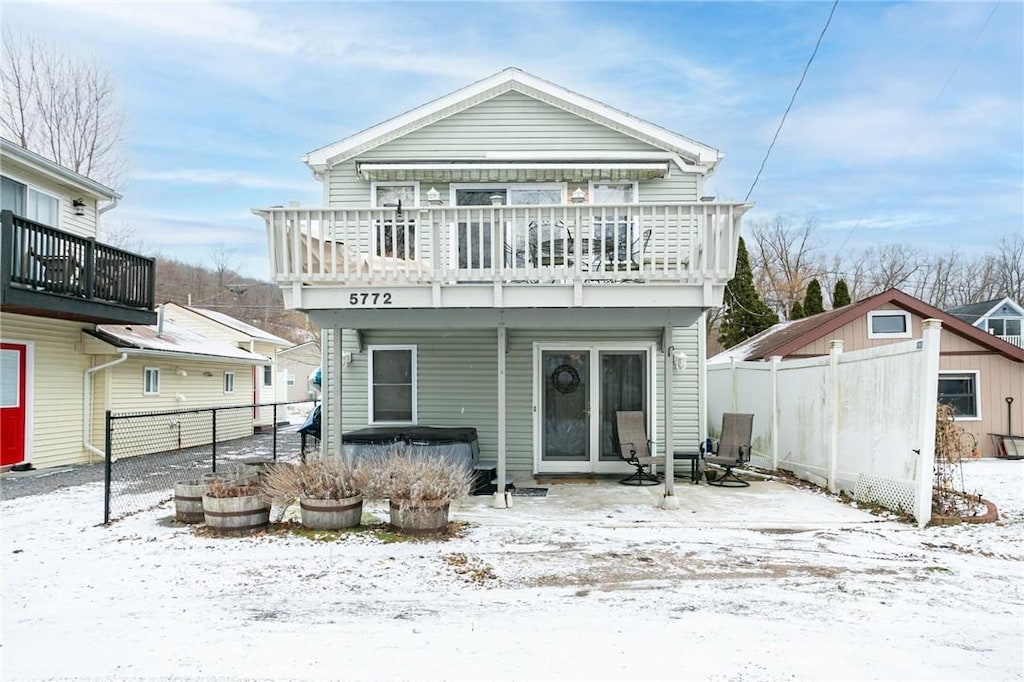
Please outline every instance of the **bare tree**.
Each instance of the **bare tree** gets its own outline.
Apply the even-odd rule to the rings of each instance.
[[[77,60],[63,53],[55,46],[4,28],[0,68],[0,132],[17,144],[76,172],[111,186],[118,186],[124,163],[122,150],[124,119],[123,111],[116,101],[114,84],[108,73],[95,61]]]
[[[999,295],[1009,297],[1019,303],[1024,302],[1024,234],[1018,233],[1013,236],[1006,236],[1001,240],[994,257],[994,264],[997,271]]]
[[[751,229],[752,244],[750,252],[751,264],[754,274],[755,286],[763,300],[781,316],[787,315],[795,302],[803,299],[807,283],[813,278],[822,276],[825,269],[817,253],[819,246],[815,235],[816,225],[810,218],[799,225],[784,217],[777,217],[771,220],[754,222]]]

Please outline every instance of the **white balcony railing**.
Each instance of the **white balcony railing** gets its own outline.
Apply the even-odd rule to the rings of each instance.
[[[618,281],[687,284],[724,284],[733,274],[741,217],[750,204],[696,202],[669,204],[443,207],[396,209],[273,208],[255,212],[266,219],[273,278],[282,285],[335,285],[341,287],[443,285],[494,283],[605,283]]]
[[[996,335],[1001,339],[1006,342],[1021,348],[1024,348],[1024,338],[1020,335]]]

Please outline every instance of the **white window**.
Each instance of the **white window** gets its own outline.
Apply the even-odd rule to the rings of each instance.
[[[868,339],[894,338],[910,338],[912,333],[910,313],[904,311],[886,310],[868,312]]]
[[[597,205],[620,204],[629,204],[638,202],[638,186],[636,182],[598,182],[590,181],[589,186],[590,203]]]
[[[988,331],[993,334],[1000,337],[1007,336],[1021,336],[1021,324],[1022,320],[1019,318],[990,318],[988,321]]]
[[[595,211],[593,219],[594,262],[593,269],[607,267],[618,269],[626,264],[637,264],[642,256],[641,252],[643,248],[635,221],[630,218],[630,209],[613,207],[637,202],[638,194],[638,185],[634,182],[591,182],[589,184],[589,202],[596,206],[613,206]]]
[[[940,403],[951,405],[954,409],[954,418],[965,420],[981,420],[981,408],[979,396],[979,371],[970,370],[955,372],[940,372],[938,382],[938,399]]]
[[[10,210],[15,214],[42,224],[57,227],[59,222],[59,200],[57,196],[3,175],[0,179],[0,209]]]
[[[273,367],[270,365],[264,365],[262,368],[262,383],[264,387],[269,387],[273,385]]]
[[[383,220],[377,220],[372,235],[372,252],[377,255],[408,260],[416,258],[415,214],[409,210],[419,206],[419,183],[384,183],[372,182],[371,187],[371,206],[378,208],[396,208],[393,216],[389,211]]]
[[[230,394],[234,392],[234,382],[235,376],[234,372],[224,372],[224,394]]]
[[[159,395],[160,389],[160,372],[159,368],[147,367],[144,370],[144,395]]]
[[[455,184],[451,186],[456,206],[463,207],[501,205],[524,206],[545,206],[565,204],[566,188],[565,183],[533,183],[489,184]],[[467,213],[468,220],[460,219],[459,223],[453,225],[453,244],[458,246],[455,254],[459,268],[490,268],[492,264],[492,229],[489,212],[484,211],[479,213],[471,212]],[[511,244],[506,243],[505,253],[506,265],[511,265],[514,259],[521,266],[526,258],[522,253],[516,258],[512,251],[523,251],[527,247],[525,243],[518,244],[514,250]],[[530,222],[537,230],[550,229],[551,220],[541,217]]]
[[[295,385],[295,374],[290,371],[286,370],[285,375],[286,381],[286,385],[291,386]]]
[[[385,423],[398,423],[415,424],[417,419],[416,408],[416,346],[380,345],[368,347],[369,367],[369,422],[374,424]]]

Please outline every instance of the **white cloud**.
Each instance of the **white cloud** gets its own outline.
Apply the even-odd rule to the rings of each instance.
[[[293,181],[275,177],[246,173],[238,171],[229,171],[202,169],[179,169],[163,171],[153,170],[144,170],[132,173],[132,180],[144,182],[165,182],[202,185],[228,185],[252,189],[270,189],[300,191],[306,192],[317,191],[316,183],[312,180],[308,182]]]

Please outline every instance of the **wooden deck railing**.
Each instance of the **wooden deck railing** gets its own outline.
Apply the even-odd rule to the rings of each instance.
[[[548,281],[613,282],[618,280],[685,283],[726,282],[733,274],[741,217],[752,205],[740,203],[696,202],[667,204],[575,205],[341,209],[272,208],[255,212],[266,220],[273,278],[281,284],[335,284],[339,286],[445,284],[492,282],[534,283]]]
[[[71,297],[102,301],[149,310],[154,307],[154,259],[129,252],[26,219],[6,210],[1,213],[3,269],[8,285]]]

